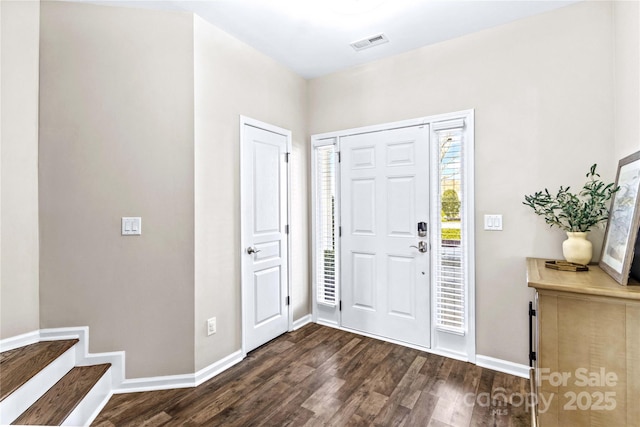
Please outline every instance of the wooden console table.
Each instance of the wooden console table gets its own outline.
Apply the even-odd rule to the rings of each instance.
[[[543,259],[527,258],[527,285],[536,289],[536,362],[535,367],[538,425],[542,427],[557,426],[640,426],[640,284],[632,281],[629,286],[621,286],[596,265],[589,265],[589,272],[566,272],[545,268]]]

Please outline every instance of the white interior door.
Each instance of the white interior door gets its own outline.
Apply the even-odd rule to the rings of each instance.
[[[285,130],[243,118],[241,145],[242,259],[243,348],[246,353],[288,331],[289,326],[288,293],[288,170],[286,157],[290,144],[290,133]]]
[[[340,139],[341,167],[342,282],[343,286],[341,323],[344,327],[424,347],[430,347],[430,307],[429,292],[430,284],[428,236],[419,237],[418,222],[429,222],[429,132],[427,126],[417,126],[344,137]],[[416,248],[422,245],[425,253]]]

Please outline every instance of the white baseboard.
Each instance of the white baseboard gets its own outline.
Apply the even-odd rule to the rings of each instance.
[[[338,329],[342,329],[341,328],[337,322],[329,321],[322,319],[318,319],[315,323],[319,324],[320,325]]]
[[[424,350],[426,352],[456,360],[464,362],[468,362],[471,363],[468,356],[466,354],[439,348],[435,348],[431,349]]]
[[[162,390],[180,388],[188,388],[195,387],[210,379],[235,365],[243,360],[242,351],[239,350],[222,359],[192,374],[188,374],[131,379],[124,380],[117,389],[114,388],[113,393],[117,394],[137,392]]]
[[[293,324],[293,329],[294,331],[301,328],[306,325],[310,323],[312,323],[312,316],[313,315],[309,314],[305,316],[304,316],[299,319],[294,321]]]
[[[28,345],[30,345],[39,342],[40,338],[40,335],[38,330],[8,338],[0,340],[0,352],[4,352]]]
[[[0,341],[0,348],[5,351],[42,341],[53,341],[71,339],[78,339],[79,343],[70,351],[74,357],[74,362],[69,368],[73,366],[83,366],[107,363],[111,364],[110,374],[111,388],[113,394],[170,389],[175,388],[186,388],[195,387],[212,378],[243,360],[242,350],[239,350],[212,364],[194,373],[190,374],[163,376],[143,378],[125,379],[125,351],[89,354],[89,327],[68,327],[43,329],[3,340]],[[311,316],[306,316],[293,323],[296,329],[303,326],[311,321]],[[102,405],[106,404],[106,399]]]
[[[529,366],[481,355],[476,355],[475,365],[500,372],[524,378],[529,378]],[[388,339],[359,331],[341,327],[336,323],[330,322],[323,320],[319,320],[315,323],[322,325],[357,334],[412,348],[450,358],[466,362],[470,361],[465,355],[440,349],[433,349],[416,346],[394,340]]]
[[[476,358],[476,365],[485,368],[491,369],[500,372],[528,379],[529,377],[529,366],[490,357],[489,356],[477,355]]]
[[[198,386],[235,365],[241,362],[244,358],[241,350],[239,350],[222,359],[198,371],[194,375],[194,386]]]

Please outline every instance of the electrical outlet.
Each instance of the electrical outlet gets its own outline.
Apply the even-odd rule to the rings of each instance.
[[[208,336],[212,335],[216,333],[216,318],[214,317],[207,320],[207,330]]]

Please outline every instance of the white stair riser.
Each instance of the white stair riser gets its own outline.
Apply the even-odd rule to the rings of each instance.
[[[109,369],[94,386],[62,424],[64,426],[85,426],[90,425],[109,400],[111,396],[111,369]]]
[[[76,349],[72,347],[19,388],[0,402],[0,425],[7,425],[11,423],[27,409],[64,376],[68,372],[75,366],[76,358]]]

